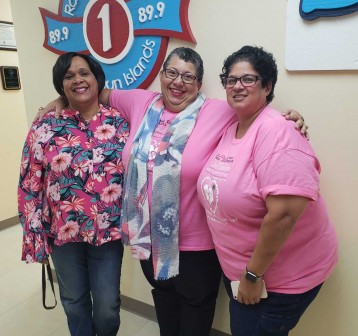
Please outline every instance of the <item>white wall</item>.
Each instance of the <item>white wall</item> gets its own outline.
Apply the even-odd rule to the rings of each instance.
[[[326,198],[331,216],[338,232],[340,244],[340,262],[332,277],[328,280],[317,299],[309,309],[292,335],[356,336],[358,332],[358,320],[356,316],[356,289],[358,277],[358,228],[355,210],[358,204],[358,157],[357,153],[358,133],[356,129],[358,124],[358,84],[356,71],[308,72],[287,72],[284,67],[286,10],[286,1],[234,0],[219,1],[213,0],[191,0],[189,8],[189,18],[192,30],[197,42],[195,49],[202,55],[205,62],[204,92],[209,96],[224,97],[224,90],[220,87],[218,75],[224,58],[244,44],[262,45],[276,56],[279,69],[279,80],[273,105],[280,109],[291,107],[301,111],[310,127],[311,142],[320,158],[322,166],[322,192]],[[31,121],[38,108],[57,95],[51,85],[51,69],[57,57],[42,47],[44,30],[38,7],[44,7],[56,13],[59,0],[10,0],[14,18],[28,119]],[[142,275],[138,263],[132,260],[127,250],[123,267],[122,292],[126,295],[138,300],[152,304],[149,288]],[[226,294],[221,293],[218,304],[214,327],[223,331],[229,332]],[[194,46],[179,40],[171,39],[168,50],[180,45]],[[159,84],[156,80],[151,87],[154,91],[159,89]]]
[[[19,172],[21,153],[27,130],[27,125],[24,100],[23,93],[23,89],[19,90],[4,90],[2,84],[0,84],[0,109],[2,125],[0,135],[0,155],[2,162],[0,165],[0,198],[1,202],[0,211],[0,221],[4,221],[10,218],[17,216],[17,185],[19,176]],[[0,66],[19,66],[18,53],[14,51],[0,50]],[[10,0],[0,0],[0,21],[13,22],[10,4]],[[20,67],[20,80],[22,82],[22,72]]]

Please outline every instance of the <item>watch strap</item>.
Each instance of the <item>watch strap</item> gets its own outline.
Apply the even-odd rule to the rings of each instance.
[[[246,266],[246,269],[245,278],[254,283],[259,281],[262,280],[263,276],[264,275],[259,276],[253,272],[249,271]]]

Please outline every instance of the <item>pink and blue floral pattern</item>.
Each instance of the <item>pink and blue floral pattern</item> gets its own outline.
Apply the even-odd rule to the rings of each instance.
[[[19,215],[23,230],[22,260],[29,262],[40,262],[51,254],[49,238],[54,240],[55,245],[62,245],[69,242],[85,242],[97,246],[106,242],[120,239],[119,220],[122,204],[122,190],[123,176],[122,153],[125,142],[129,134],[128,124],[117,110],[101,106],[100,111],[87,123],[77,111],[65,110],[60,119],[56,119],[53,113],[48,114],[41,122],[35,122],[29,131],[22,154],[21,169],[18,192]]]

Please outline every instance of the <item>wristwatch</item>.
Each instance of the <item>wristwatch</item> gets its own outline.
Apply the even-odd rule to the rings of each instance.
[[[255,283],[261,280],[262,280],[263,276],[264,275],[259,276],[254,273],[250,271],[246,268],[245,278],[250,281],[250,282]]]

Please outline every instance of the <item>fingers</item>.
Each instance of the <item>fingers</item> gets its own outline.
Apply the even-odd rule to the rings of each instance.
[[[304,122],[304,119],[298,111],[291,109],[289,109],[282,113],[282,115],[284,115],[286,119],[292,120],[296,121],[301,120]]]
[[[48,265],[49,263],[49,262],[48,258],[44,258],[41,262],[41,264]]]
[[[295,128],[300,129],[305,126],[304,120],[302,119],[297,119],[299,120],[295,121]]]
[[[42,121],[43,118],[46,113],[47,112],[45,112],[43,107],[40,107],[38,110],[38,120],[41,121]]]
[[[252,297],[251,298],[242,296],[243,295],[239,295],[237,298],[237,301],[240,303],[247,305],[253,305],[260,302],[260,298],[256,298]]]
[[[288,119],[292,111],[292,109],[288,109],[284,110],[281,114],[283,114],[281,115],[287,118]]]
[[[49,104],[44,107],[39,107],[36,115],[34,121],[42,121],[44,117],[47,113],[55,110],[55,107],[51,107],[53,106],[50,104]],[[61,114],[61,110],[60,108],[58,113],[57,108],[56,106],[56,119],[57,117],[58,119]]]
[[[295,128],[299,130],[301,134],[307,138],[309,140],[308,128],[309,128],[305,123],[304,119],[300,114],[300,113],[294,110],[290,109],[283,112],[282,113],[286,120],[291,120],[295,121]]]
[[[309,140],[308,128],[309,128],[304,122],[302,119],[300,119],[295,122],[295,128],[299,130],[299,132]]]
[[[39,107],[38,110],[37,115],[36,113],[35,117],[33,121],[35,122],[36,121],[41,121],[43,119],[43,115],[42,112],[44,108],[43,107]]]
[[[282,112],[281,111],[281,115],[285,117],[287,120],[291,120],[298,121],[296,120],[302,119],[303,121],[303,118],[299,112],[293,109],[287,109]]]
[[[296,126],[297,124],[300,129],[305,123],[304,119],[301,114],[297,111],[292,109],[287,109],[280,114],[285,117],[286,120],[292,120],[296,122]]]
[[[300,133],[304,136],[305,136],[308,141],[310,138],[308,131],[308,126],[305,125],[301,128]]]
[[[62,113],[62,108],[60,108],[56,106],[55,115],[56,118],[59,119]]]

